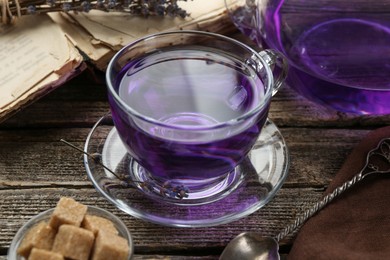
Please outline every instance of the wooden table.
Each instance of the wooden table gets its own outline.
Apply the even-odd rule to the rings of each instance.
[[[97,120],[109,110],[103,74],[87,70],[66,84],[4,122],[0,126],[0,259],[5,259],[10,242],[18,229],[29,219],[36,214],[54,206],[61,196],[70,196],[88,205],[96,205],[111,211],[124,220],[133,237],[135,245],[135,259],[148,259],[152,258],[165,259],[217,259],[226,244],[238,234],[244,231],[258,231],[266,235],[275,235],[299,213],[318,200],[323,192],[355,145],[371,130],[390,124],[390,116],[356,116],[328,110],[310,102],[299,96],[286,86],[274,97],[269,116],[280,129],[290,150],[291,164],[288,177],[283,186],[274,199],[262,209],[247,217],[229,224],[206,228],[177,228],[165,227],[143,221],[123,213],[97,193],[86,175],[81,154],[60,142],[61,138],[65,139],[79,147],[83,147],[87,135]],[[293,241],[293,234],[281,243],[280,253],[287,254]]]

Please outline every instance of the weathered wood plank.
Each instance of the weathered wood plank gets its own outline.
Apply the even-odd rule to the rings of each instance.
[[[33,104],[27,109],[21,111],[9,119],[0,124],[0,128],[21,127],[83,127],[92,126],[98,119],[109,111],[109,106],[106,99],[104,86],[97,85],[89,85],[83,86],[66,84],[64,87],[53,92],[53,94]],[[292,90],[285,86],[273,99],[269,116],[279,127],[322,127],[326,128],[335,126],[347,128],[353,128],[357,127],[374,128],[390,124],[390,115],[386,116],[361,116],[341,113],[321,107],[299,96]],[[102,92],[100,97],[95,100],[90,100],[88,93],[80,92],[73,93],[72,96],[87,96],[89,99],[75,101],[59,99],[55,96],[66,96],[68,89],[73,89],[78,86],[83,90]]]
[[[23,111],[6,121],[0,126],[1,128],[20,127],[91,127],[101,117],[109,111],[108,103],[104,102],[79,102],[75,104],[69,103],[58,103],[57,101],[55,105],[46,103],[37,103],[31,106],[31,109]],[[272,104],[269,116],[279,127],[321,127],[328,128],[337,125],[338,127],[349,128],[359,127],[372,129],[390,124],[390,116],[379,117],[371,116],[356,116],[346,115],[339,113],[326,113],[317,108],[309,106],[298,106],[292,102],[279,102],[275,100]],[[37,119],[37,115],[41,115]]]
[[[244,231],[258,231],[266,235],[274,235],[283,228],[285,224],[290,222],[296,214],[315,202],[321,195],[321,190],[307,188],[297,189],[281,189],[273,201],[260,210],[247,217],[229,224],[214,227],[202,228],[179,228],[165,227],[136,219],[120,211],[110,204],[93,189],[47,188],[35,189],[5,190],[0,191],[0,228],[2,236],[0,238],[0,250],[5,250],[16,232],[26,221],[36,214],[49,208],[54,207],[60,196],[72,196],[77,200],[86,204],[99,206],[113,212],[125,222],[134,239],[136,253],[147,254],[159,254],[173,252],[184,252],[189,250],[196,254],[208,248],[219,254],[223,247],[236,235]],[[197,244],[193,244],[196,237]]]
[[[60,128],[42,129],[24,129],[4,130],[0,131],[0,189],[7,189],[28,187],[66,186],[72,185],[81,187],[91,185],[86,175],[82,159],[82,154],[60,142],[61,137],[82,148],[90,128],[76,128],[72,129]],[[290,172],[285,184],[290,187],[297,186],[322,187],[330,181],[354,146],[370,131],[366,130],[322,129],[306,128],[280,128],[289,148],[291,161]]]
[[[0,193],[2,204],[0,208],[0,226],[3,238],[0,238],[0,252],[4,252],[17,229],[28,219],[33,215],[48,208],[53,207],[60,196],[72,196],[86,204],[102,206],[114,212],[124,219],[129,228],[132,232],[136,241],[136,249],[139,253],[148,255],[154,252],[158,255],[183,252],[192,249],[189,253],[196,255],[208,248],[214,254],[218,255],[226,243],[240,232],[262,230],[265,234],[270,235],[277,233],[285,224],[290,222],[295,214],[305,207],[315,202],[343,162],[345,157],[369,130],[360,130],[301,128],[280,128],[291,151],[291,165],[290,174],[284,186],[274,200],[263,209],[242,220],[218,227],[198,229],[183,229],[167,228],[137,220],[121,212],[107,202],[95,191],[85,175],[80,154],[59,142],[59,138],[64,138],[81,147],[90,128],[80,128],[68,129],[64,128],[46,129],[24,129],[0,130],[0,170],[1,174]],[[194,236],[199,242],[194,246]],[[290,244],[291,238],[283,243]],[[198,259],[208,259],[203,256]]]
[[[219,259],[219,256],[196,256],[176,255],[134,255],[133,259],[136,260],[148,260],[153,259],[157,260],[161,259],[166,260],[178,260],[182,259],[195,260],[215,260]]]
[[[93,102],[89,101],[81,101],[76,103],[60,101],[48,101],[46,102],[38,102],[32,105],[27,109],[20,112],[2,123],[0,127],[5,128],[35,127],[90,127],[98,121],[98,119],[105,115],[109,110],[109,106],[107,102],[103,101],[97,101]]]
[[[390,115],[379,116],[375,115],[360,115],[348,114],[332,110],[318,105],[300,96],[293,90],[287,86],[276,94],[272,101],[269,117],[280,127],[288,126],[303,127],[313,127],[317,128],[322,127],[327,128],[336,126],[342,128],[355,128],[359,127],[372,128],[389,125],[390,123]]]
[[[182,259],[193,260],[215,260],[219,259],[219,255],[209,255],[199,256],[179,255],[153,255],[145,254],[143,255],[135,254],[132,259],[135,260],[148,260],[152,259],[157,260],[161,259],[162,260],[178,260]],[[0,260],[7,260],[7,258],[5,255],[3,256],[0,255]]]

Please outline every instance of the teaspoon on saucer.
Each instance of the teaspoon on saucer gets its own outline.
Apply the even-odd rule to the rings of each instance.
[[[368,176],[374,174],[390,174],[390,138],[386,138],[381,140],[377,146],[368,152],[365,164],[361,171],[355,175],[353,178],[339,186],[321,200],[308,209],[292,223],[286,227],[278,234],[274,237],[262,237],[259,233],[251,232],[245,232],[240,234],[228,243],[228,244],[220,256],[220,260],[275,260],[279,260],[280,258],[278,251],[279,247],[278,242],[284,238],[299,227],[314,215],[326,206],[336,198]]]

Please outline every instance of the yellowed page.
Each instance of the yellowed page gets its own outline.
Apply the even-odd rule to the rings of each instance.
[[[51,89],[56,84],[50,84],[57,81],[62,77],[70,73],[82,63],[82,57],[79,52],[75,49],[73,41],[69,38],[51,18],[46,15],[38,15],[34,16],[22,16],[15,25],[0,27],[0,117],[18,108],[21,104],[25,104],[38,96],[36,92],[44,92],[46,87]]]
[[[195,0],[191,1],[180,1],[177,3],[191,15],[184,19],[180,18],[162,17],[150,17],[146,18],[130,15],[125,13],[105,12],[94,10],[88,13],[68,14],[77,22],[97,41],[105,44],[115,50],[118,50],[125,45],[130,42],[145,35],[158,32],[179,29],[205,30],[219,32],[225,27],[233,27],[228,16],[225,5],[224,0]]]
[[[108,61],[114,53],[112,49],[98,41],[97,41],[82,27],[75,21],[70,17],[64,13],[60,12],[55,12],[47,14],[61,27],[63,32],[70,36],[74,41],[76,46],[86,55],[87,55],[91,62],[98,66],[100,64],[96,61],[103,62],[108,62]]]

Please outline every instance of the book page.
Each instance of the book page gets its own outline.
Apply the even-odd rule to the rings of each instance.
[[[71,12],[67,13],[73,20],[89,34],[91,42],[109,47],[113,50],[117,51],[127,44],[133,41],[149,34],[165,31],[185,29],[190,30],[203,30],[212,32],[223,33],[226,29],[231,31],[235,29],[227,12],[225,5],[224,0],[194,0],[192,1],[182,1],[178,2],[179,6],[188,12],[191,15],[183,19],[184,18],[166,16],[162,17],[151,16],[147,18],[119,12],[105,12],[96,10],[92,10],[88,13],[80,13],[75,14]]]
[[[71,72],[82,63],[82,56],[75,48],[71,39],[64,34],[58,25],[51,20],[47,15],[22,16],[15,25],[0,26],[0,118],[8,112],[17,108],[22,104],[28,103],[22,99],[32,99],[31,95],[35,95],[38,90],[42,95],[47,84],[53,89],[54,84],[50,84]]]
[[[63,32],[70,36],[75,42],[75,46],[85,54],[88,58],[88,61],[92,61],[98,68],[103,67],[107,64],[110,58],[114,55],[115,51],[100,42],[95,40],[88,32],[75,21],[65,13],[61,12],[55,12],[47,14],[61,27]]]

